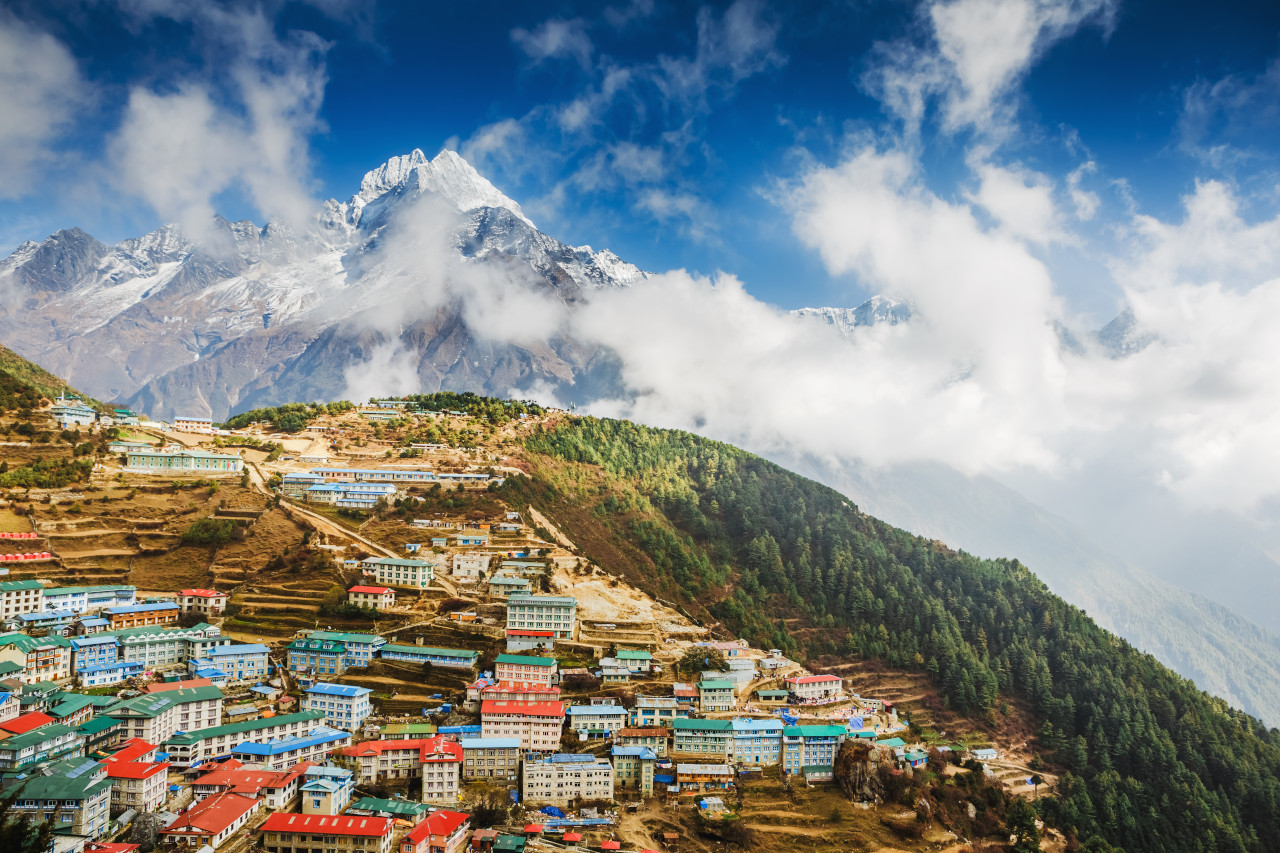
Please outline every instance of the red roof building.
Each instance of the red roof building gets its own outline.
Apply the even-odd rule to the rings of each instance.
[[[481,702],[481,736],[485,738],[519,737],[523,751],[553,752],[558,749],[565,716],[563,703],[556,701],[516,701],[487,699]]]
[[[215,615],[220,613],[226,608],[229,594],[210,589],[200,588],[182,589],[177,596],[177,601],[180,611],[184,613],[199,613],[205,615]]]
[[[0,729],[11,734],[23,734],[36,728],[57,721],[53,717],[37,711],[32,711],[4,722],[0,723]]]
[[[261,800],[230,793],[225,793],[207,798],[195,804],[182,814],[161,833],[164,841],[198,846],[207,844],[215,848],[246,824],[261,806]]]
[[[132,738],[124,742],[121,747],[112,754],[101,760],[109,765],[116,763],[149,762],[154,758],[158,747],[140,738]]]
[[[357,585],[348,590],[349,593],[361,593],[379,595],[394,592],[391,588],[386,587],[368,586]]]
[[[302,776],[308,768],[314,766],[312,762],[301,762],[284,771],[276,772],[240,765],[233,767],[223,766],[197,778],[193,784],[193,792],[196,799],[228,792],[264,799],[269,808],[282,811],[292,806],[299,794]]]
[[[463,762],[463,750],[459,743],[441,736],[431,738],[366,741],[342,749],[342,754],[354,759],[357,764],[357,783],[370,783],[390,779],[423,778],[423,802],[449,804],[458,802],[461,784],[461,770]],[[424,777],[425,767],[430,767],[430,772]]]
[[[207,678],[196,678],[192,679],[166,682],[160,682],[149,684],[144,688],[146,693],[158,693],[170,691],[205,686],[213,686],[213,682]]]
[[[394,820],[390,818],[339,815],[335,816],[277,813],[270,816],[261,828],[263,845],[269,850],[278,853],[304,853],[313,849],[312,838],[323,837],[326,850],[332,850],[336,853],[391,853]]]
[[[454,853],[463,847],[466,841],[470,815],[455,811],[439,810],[430,814],[401,839],[400,853]]]

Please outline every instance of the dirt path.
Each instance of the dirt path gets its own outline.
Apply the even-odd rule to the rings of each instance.
[[[552,522],[530,505],[527,507],[527,511],[534,523],[541,526],[550,533],[557,542],[562,546],[571,550],[575,549],[573,542],[566,537]]]

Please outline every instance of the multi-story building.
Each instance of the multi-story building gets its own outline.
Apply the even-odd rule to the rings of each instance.
[[[630,725],[636,727],[669,726],[673,720],[688,717],[690,710],[675,697],[636,695],[635,705],[630,712]]]
[[[69,640],[72,658],[72,667],[77,673],[88,667],[102,664],[115,663],[119,661],[119,643],[116,637],[112,635],[97,634],[83,637],[74,637]]]
[[[347,651],[345,644],[337,641],[308,638],[300,638],[291,642],[287,648],[289,671],[297,676],[315,678],[327,676],[342,675],[346,670]]]
[[[676,768],[676,782],[680,796],[695,796],[699,794],[728,790],[733,785],[734,771],[730,765],[724,764],[677,763]]]
[[[429,561],[386,557],[371,557],[360,563],[365,575],[371,575],[376,583],[401,588],[424,589],[428,587],[434,578],[435,564]]]
[[[270,816],[261,827],[261,843],[267,853],[312,853],[316,848],[315,838],[323,839],[322,849],[327,853],[392,853],[394,820],[390,818],[350,815],[336,816],[277,813]]]
[[[335,728],[353,732],[359,730],[372,711],[370,699],[372,689],[350,685],[343,685],[326,682],[319,682],[306,689],[303,698],[303,710],[318,710],[325,713],[325,724]]]
[[[309,631],[306,639],[340,643],[343,647],[343,664],[345,668],[358,667],[367,667],[376,655],[378,650],[387,643],[383,637],[369,633],[321,631]]]
[[[777,719],[736,719],[731,722],[733,735],[730,747],[730,759],[737,764],[764,766],[778,765],[781,761],[783,723]]]
[[[66,610],[78,614],[95,612],[107,607],[130,605],[136,603],[136,587],[131,585],[94,585],[51,588],[43,589],[43,609],[47,611]]]
[[[0,724],[18,717],[21,712],[21,702],[18,694],[13,692],[0,692]]]
[[[492,598],[507,599],[514,595],[522,595],[527,596],[532,595],[532,582],[530,578],[504,574],[499,574],[488,579],[487,586],[487,592]]]
[[[490,555],[481,553],[453,554],[452,561],[452,569],[451,573],[453,577],[465,583],[476,582],[488,572],[491,559]]]
[[[120,701],[104,710],[102,715],[118,719],[122,724],[117,736],[122,739],[137,738],[150,743],[163,743],[179,731],[188,733],[212,728],[220,724],[223,707],[223,693],[217,687],[204,686],[143,695]]]
[[[574,800],[612,800],[614,793],[613,765],[591,754],[554,754],[538,759],[526,759],[523,769],[522,798],[525,805],[566,807]]]
[[[247,742],[260,743],[305,735],[321,723],[324,716],[320,711],[305,711],[262,719],[229,724],[175,735],[164,743],[165,750],[176,767],[184,767],[196,762],[230,754],[232,748]]]
[[[528,595],[510,595],[507,602],[507,629],[546,630],[553,631],[557,639],[575,639],[577,628],[577,601],[572,597]]]
[[[395,591],[389,587],[356,585],[348,589],[348,601],[351,605],[379,610],[389,610],[395,606]]]
[[[173,421],[173,427],[175,430],[192,432],[207,433],[212,431],[213,423],[212,419],[193,416],[176,416]]]
[[[171,602],[157,602],[109,607],[102,610],[108,620],[111,630],[116,630],[176,623],[180,614],[178,604]]]
[[[479,653],[472,650],[448,649],[413,645],[387,644],[379,648],[379,657],[386,660],[394,660],[417,664],[430,663],[435,666],[464,669],[474,669],[479,658]]]
[[[228,594],[211,589],[199,588],[182,589],[178,594],[177,601],[181,613],[196,613],[206,616],[218,616],[225,610],[228,600]]]
[[[326,726],[318,726],[305,733],[262,742],[254,741],[244,741],[231,748],[230,756],[243,763],[257,765],[273,771],[282,771],[301,762],[324,762],[334,751],[350,746],[352,737],[348,732]]]
[[[614,746],[611,751],[614,772],[615,788],[620,791],[631,791],[643,796],[652,796],[654,792],[654,770],[657,760],[657,754],[647,746]]]
[[[509,781],[513,781],[518,778],[521,759],[521,743],[519,738],[462,738],[460,742],[462,747],[464,760],[462,770],[464,780],[496,778]]]
[[[35,825],[49,820],[55,833],[95,839],[106,835],[110,821],[111,782],[107,777],[107,767],[100,762],[75,756],[58,761],[22,779],[12,778],[2,783],[6,789],[16,788],[11,817],[27,817]]]
[[[565,715],[564,705],[560,702],[521,702],[501,700],[484,700],[481,705],[481,736],[486,738],[507,737],[519,737],[523,751],[554,752],[559,746]]]
[[[324,477],[311,472],[289,472],[282,475],[281,490],[285,496],[297,498],[304,498],[308,489],[314,486],[324,484]]]
[[[725,759],[730,753],[733,736],[732,722],[728,720],[676,719],[671,724],[673,739],[671,751],[674,755],[718,758]]]
[[[0,635],[0,661],[10,662],[22,668],[14,674],[26,685],[46,681],[59,681],[71,677],[71,642],[57,635],[35,638],[18,633]]]
[[[171,474],[177,472],[188,472],[214,474],[242,473],[243,469],[243,460],[237,456],[190,450],[169,451],[161,450],[130,450],[126,454],[126,469],[134,473],[153,474]]]
[[[435,803],[457,803],[459,795],[463,761],[463,750],[461,744],[441,736],[424,739],[382,740],[363,742],[344,749],[343,754],[354,760],[357,767],[358,782],[362,784],[390,779],[422,778],[423,782],[423,801]]]
[[[736,697],[735,686],[731,681],[723,680],[705,680],[698,683],[699,699],[699,706],[703,713],[714,712],[731,711],[736,708]]]
[[[76,729],[59,723],[50,723],[0,741],[0,771],[15,771],[34,765],[63,758],[84,756],[84,738]]]
[[[274,771],[251,766],[220,767],[196,778],[192,785],[193,796],[197,801],[207,797],[229,792],[237,793],[262,799],[268,808],[278,811],[285,811],[293,809],[297,804],[304,774],[313,765],[303,762],[282,771]]]
[[[506,633],[506,652],[539,651],[543,652],[553,650],[555,638],[553,631],[538,631],[519,629],[508,629]]]
[[[618,704],[591,704],[589,705],[576,705],[566,708],[569,727],[575,731],[584,739],[601,739],[610,737],[613,733],[625,727],[627,722],[627,709]]]
[[[355,786],[354,773],[349,769],[324,766],[311,766],[304,772],[301,790],[301,810],[303,814],[336,815],[344,811],[351,801]]]
[[[121,661],[142,664],[148,669],[156,669],[185,663],[188,659],[206,657],[211,649],[233,642],[230,638],[221,636],[220,629],[207,623],[201,623],[189,628],[155,625],[113,631],[109,634],[116,637],[119,643]]]
[[[667,746],[670,732],[666,727],[625,727],[614,734],[613,743],[618,746],[642,746],[651,749],[659,759],[667,756],[668,750]]]
[[[193,673],[208,668],[215,669],[223,673],[229,682],[260,681],[267,678],[269,666],[269,648],[261,644],[236,644],[232,643],[211,648],[204,657],[188,660],[188,670]]]
[[[166,801],[168,762],[120,761],[107,764],[107,775],[111,782],[111,808],[116,811],[130,809],[149,812],[159,811]]]
[[[143,673],[143,665],[139,663],[114,662],[92,665],[77,670],[76,675],[81,687],[88,688],[111,686],[124,682],[131,678],[139,676]]]
[[[402,838],[400,845],[400,853],[457,853],[464,848],[468,835],[470,815],[454,811],[444,810],[437,810],[425,816],[423,820]]]
[[[398,492],[397,486],[390,484],[356,483],[318,483],[307,488],[303,496],[309,503],[324,503],[347,509],[370,510],[376,508],[380,501],[391,501]]]
[[[402,469],[394,468],[376,469],[319,468],[311,471],[329,481],[340,482],[403,482],[407,483],[422,482],[433,482],[436,478],[435,472],[428,470]]]
[[[505,654],[499,654],[496,659],[494,673],[496,679],[500,682],[528,683],[552,685],[558,682],[558,666],[555,658]]]
[[[652,655],[648,650],[619,649],[613,657],[621,664],[635,674],[647,674],[651,672],[653,664]]]
[[[206,846],[215,849],[249,822],[262,806],[262,800],[234,793],[222,793],[196,802],[180,815],[161,832],[161,840],[170,844],[196,849]]]
[[[800,773],[806,767],[823,765],[832,766],[841,746],[848,735],[846,726],[837,725],[804,725],[784,728],[782,732],[782,765],[785,773]]]
[[[791,677],[785,680],[788,691],[801,700],[837,699],[843,696],[843,678],[831,675],[811,675]]]
[[[0,619],[4,619],[24,613],[36,613],[43,610],[43,585],[34,580],[0,581]]]

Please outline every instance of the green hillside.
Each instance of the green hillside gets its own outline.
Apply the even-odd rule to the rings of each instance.
[[[508,478],[504,491],[553,515],[589,558],[626,571],[629,580],[659,598],[676,598],[692,612],[707,612],[752,642],[813,658],[825,654],[878,659],[927,672],[952,709],[975,716],[992,714],[1001,694],[1030,702],[1040,725],[1039,747],[1063,768],[1058,797],[1037,802],[1044,818],[1100,851],[1113,844],[1129,851],[1280,851],[1280,734],[1209,695],[1110,633],[1052,593],[1017,560],[982,560],[894,528],[859,512],[843,495],[738,449],[689,434],[594,418],[569,418],[527,439],[533,478]]]
[[[0,385],[6,397],[24,394],[28,389],[36,394],[53,399],[64,393],[69,393],[79,396],[92,404],[98,402],[73,388],[65,381],[0,344]],[[39,401],[33,399],[32,404]],[[24,396],[32,397],[29,393]]]

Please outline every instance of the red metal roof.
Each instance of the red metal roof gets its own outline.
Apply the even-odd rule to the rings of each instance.
[[[191,596],[207,598],[228,595],[211,589],[197,588],[181,590],[179,594],[185,596]]]
[[[438,810],[430,814],[407,834],[403,840],[416,844],[430,836],[440,836],[446,838],[453,834],[469,820],[470,814],[446,810]]]
[[[258,807],[259,800],[231,793],[222,793],[207,798],[194,805],[175,820],[164,832],[168,833],[201,834],[217,835],[237,821],[242,816]]]
[[[102,759],[106,763],[130,763],[135,762],[155,751],[157,747],[140,738],[135,737],[128,740],[114,753]]]
[[[194,678],[178,681],[153,683],[146,686],[145,692],[150,693],[158,693],[174,690],[206,686],[213,686],[213,682],[207,678]]]
[[[621,846],[621,842],[614,840],[611,840],[603,842],[602,847],[603,850],[619,850]]]
[[[841,681],[839,677],[831,675],[812,675],[806,676],[791,677],[786,679],[786,683],[794,683],[801,684],[832,681]]]
[[[529,824],[524,827],[523,831],[526,833],[541,833],[543,830],[543,826],[538,824]]]
[[[108,778],[137,779],[145,779],[161,772],[166,772],[169,766],[169,762],[150,763],[136,762],[117,762],[108,765],[107,772]]]
[[[0,729],[15,734],[22,734],[44,725],[55,722],[54,718],[41,712],[33,711],[7,721],[0,723]]]
[[[284,813],[276,813],[271,815],[261,827],[262,831],[316,833],[336,835],[380,837],[389,833],[394,823],[393,819],[367,816],[349,816],[307,815]]]
[[[582,840],[582,835],[575,832],[566,832],[563,836],[563,841],[568,842],[576,842]]]
[[[349,593],[354,593],[375,594],[380,595],[392,592],[392,588],[382,587],[357,585],[348,590]]]
[[[506,633],[506,637],[529,637],[550,638],[554,637],[554,631],[539,631],[519,629],[508,629]]]
[[[563,703],[557,701],[539,702],[524,702],[512,700],[483,700],[481,710],[482,716],[488,714],[517,714],[527,716],[564,717],[565,713]]]
[[[461,744],[441,736],[433,738],[365,741],[344,748],[341,753],[348,756],[377,755],[389,751],[418,749],[419,753],[418,759],[420,763],[450,762],[454,761],[461,762],[463,758]]]

